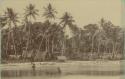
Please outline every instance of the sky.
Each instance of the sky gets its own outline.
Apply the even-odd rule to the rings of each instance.
[[[0,0],[0,14],[2,14],[5,10],[7,7],[11,7],[12,8],[18,13],[19,13],[20,17],[23,17],[24,10],[27,5],[31,3],[37,6],[35,7],[40,10],[39,13],[39,15],[41,16],[37,17],[37,21],[41,21],[45,19],[42,16],[44,10],[43,7],[45,7],[50,3],[51,3],[53,7],[57,10],[58,14],[57,15],[57,19],[59,19],[64,13],[65,12],[69,12],[74,18],[76,26],[77,24],[79,27],[83,27],[83,26],[88,24],[91,23],[99,23],[100,19],[103,18],[110,21],[114,24],[120,26],[121,26],[121,16],[122,18],[121,14],[122,10],[121,5],[121,0]]]

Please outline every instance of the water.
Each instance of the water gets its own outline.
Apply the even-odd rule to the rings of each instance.
[[[105,74],[105,75],[103,74],[107,72],[98,72],[97,74],[97,71],[95,75],[93,71],[93,73],[88,72],[90,73],[86,72],[87,73],[83,72],[85,73],[76,73],[78,74],[74,73],[76,74],[70,73],[60,73],[57,71],[52,71],[38,70],[30,69],[32,70],[13,70],[9,69],[11,70],[2,70],[1,75],[1,79],[121,79],[121,75],[119,74],[116,75],[116,72],[112,73],[109,73],[109,75]],[[100,73],[102,74],[99,74]]]
[[[57,75],[59,76],[55,75],[50,76],[44,75],[42,76],[38,76],[24,77],[2,77],[2,79],[121,79],[121,77],[119,76],[93,76],[79,75],[59,75],[61,76]]]
[[[121,68],[120,68],[121,66],[117,64],[119,63],[113,62],[115,63],[108,62],[110,63],[106,62],[101,63],[103,64],[98,63],[94,64],[96,63],[93,64],[93,62],[88,62],[84,63],[86,62],[81,63],[81,62],[79,63],[75,62],[74,64],[68,63],[55,63],[57,64],[50,63],[39,65],[37,63],[37,66],[34,70],[30,64],[28,65],[29,64],[24,65],[26,64],[20,65],[17,64],[13,65],[15,64],[9,65],[11,64],[6,65],[2,65],[0,66],[1,68],[1,79],[121,79],[125,79],[125,77],[123,78],[122,78],[123,72],[121,72]],[[61,72],[60,72],[58,68],[60,68]]]

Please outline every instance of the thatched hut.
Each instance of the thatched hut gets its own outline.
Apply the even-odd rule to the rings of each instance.
[[[65,62],[67,60],[66,56],[57,56],[57,60],[61,62]]]
[[[39,61],[44,61],[47,53],[46,51],[43,52],[37,51],[35,56],[34,59],[34,60]]]

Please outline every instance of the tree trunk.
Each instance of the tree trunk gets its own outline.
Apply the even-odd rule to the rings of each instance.
[[[61,41],[62,46],[62,50],[61,55],[62,57],[64,53],[64,40]]]
[[[113,55],[113,59],[114,59],[116,52],[115,54],[116,50],[116,43],[114,41],[113,45],[113,49],[112,53]]]
[[[50,41],[48,37],[47,42],[48,40],[47,48],[48,46],[48,51],[49,59],[51,56],[50,52],[50,48],[49,44],[50,46]]]
[[[93,45],[94,40],[94,36],[92,36],[92,44],[91,53],[93,53],[94,48],[93,50],[94,47],[94,43]]]
[[[48,49],[48,38],[46,38],[46,55],[45,53],[46,57],[50,57],[49,56]],[[47,59],[48,59],[49,58],[47,58]]]
[[[100,58],[100,53],[101,55],[100,50],[100,39],[98,42],[98,54]]]
[[[65,52],[65,40],[66,40],[64,35],[62,42],[62,54],[61,55],[63,56]],[[66,27],[66,23],[64,24],[62,29],[64,29]]]
[[[16,33],[15,28],[13,28],[12,35],[14,47],[16,57],[17,56],[17,52],[16,45],[14,37],[14,32],[16,35],[15,31]],[[14,21],[13,23],[16,28],[17,26],[15,22]]]
[[[6,55],[8,58],[8,53],[9,41],[11,35],[10,31],[10,27],[9,30],[6,43],[7,43],[6,46],[6,50],[5,53],[6,51]]]
[[[31,38],[31,29],[29,24],[28,22],[28,27],[29,27],[27,35],[28,35],[26,47],[27,54],[29,50],[28,50],[30,45],[29,45],[31,41],[30,36]]]
[[[42,39],[39,46],[38,50],[39,52],[42,45],[43,41],[43,37]]]
[[[51,51],[53,55],[54,49],[54,39],[52,39],[52,48],[51,46],[52,50]]]
[[[14,51],[16,56],[17,56],[16,46],[14,36],[14,30],[12,29],[13,30],[12,33],[12,38]]]

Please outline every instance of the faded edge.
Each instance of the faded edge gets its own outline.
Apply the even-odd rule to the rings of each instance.
[[[121,0],[121,7],[122,9],[121,9],[121,24],[124,32],[124,50],[123,50],[123,55],[124,55],[124,57],[125,57],[125,0]],[[121,61],[121,70],[122,70],[124,74],[121,76],[121,79],[125,79],[125,62],[124,61]],[[125,58],[124,59],[125,59]]]

